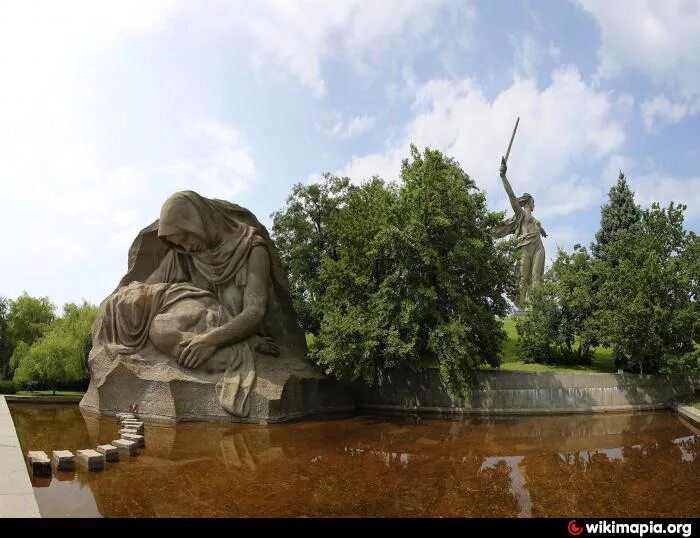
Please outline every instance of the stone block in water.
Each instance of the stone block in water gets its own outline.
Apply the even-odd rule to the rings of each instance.
[[[121,424],[123,428],[128,428],[135,429],[139,434],[143,434],[144,432],[144,424],[143,422],[131,421],[123,421],[122,424]]]
[[[121,420],[128,419],[136,419],[135,415],[131,413],[118,413],[116,416],[117,418]]]
[[[132,456],[136,456],[138,447],[136,442],[124,439],[119,439],[117,440],[113,440],[111,444],[116,447],[121,454]]]
[[[75,469],[75,457],[73,453],[67,450],[56,450],[52,452],[52,460],[55,465],[57,470],[66,471],[71,471]]]
[[[121,435],[126,433],[133,434],[139,434],[138,430],[137,430],[133,428],[121,428],[118,433]]]
[[[80,465],[85,468],[92,471],[103,470],[105,466],[105,456],[97,451],[90,449],[77,450],[77,460]]]
[[[52,472],[51,467],[51,462],[45,452],[41,451],[29,451],[27,456],[33,475],[38,476],[51,476]]]
[[[96,447],[97,452],[104,455],[106,462],[119,462],[119,452],[117,447],[109,444],[105,445],[100,445]]]
[[[127,433],[123,433],[125,434],[121,434],[121,438],[126,440],[135,442],[139,448],[145,448],[145,437],[142,435]]]

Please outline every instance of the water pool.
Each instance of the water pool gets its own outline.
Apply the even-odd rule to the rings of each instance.
[[[183,423],[175,425],[145,424],[146,447],[135,456],[107,466],[104,472],[54,472],[52,478],[31,478],[42,515],[111,517],[382,516],[600,517],[697,516],[700,512],[700,431],[670,411],[651,412],[615,414],[443,419],[408,416],[370,416],[334,417],[267,426],[235,424]],[[83,414],[76,405],[46,405],[14,403],[9,405],[23,451],[91,448],[118,438],[116,419]]]

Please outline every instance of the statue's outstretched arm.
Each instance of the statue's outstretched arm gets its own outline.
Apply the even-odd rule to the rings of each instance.
[[[247,280],[243,296],[243,308],[240,314],[227,323],[206,333],[194,336],[186,345],[177,361],[187,368],[194,368],[210,358],[216,350],[224,346],[243,340],[256,332],[263,321],[266,311],[268,287],[270,272],[270,261],[267,249],[263,246],[255,246],[249,254]]]
[[[522,211],[520,205],[506,176],[507,167],[504,159],[502,159],[500,169],[500,176],[502,180],[505,190],[509,198],[512,207],[515,213],[517,214]]]

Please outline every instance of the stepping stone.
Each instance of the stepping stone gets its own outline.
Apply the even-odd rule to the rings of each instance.
[[[67,450],[52,451],[52,460],[55,465],[57,470],[64,471],[70,471],[75,470],[75,457],[73,453]]]
[[[136,419],[135,415],[134,415],[131,413],[118,413],[116,416],[117,418],[121,420],[130,419]]]
[[[131,423],[133,422],[123,422],[122,424],[122,428],[125,429],[132,429],[136,430],[137,433],[142,434],[144,433],[144,424],[141,422]]]
[[[136,456],[138,447],[136,442],[124,439],[113,440],[111,444],[117,448],[119,453],[130,456]]]
[[[138,430],[134,428],[122,428],[124,429],[120,429],[118,433],[121,435],[126,433],[133,434],[139,434]]]
[[[103,470],[105,466],[105,456],[97,451],[90,449],[77,450],[77,458],[78,462],[81,466],[90,470]]]
[[[123,433],[125,434],[121,434],[121,438],[126,440],[135,442],[138,448],[145,448],[145,437],[142,435],[127,433]]]
[[[106,462],[119,462],[119,452],[117,447],[109,444],[105,445],[100,445],[96,447],[97,452],[104,455]]]
[[[27,457],[34,476],[51,476],[52,472],[51,467],[51,462],[45,452],[41,451],[29,451]]]

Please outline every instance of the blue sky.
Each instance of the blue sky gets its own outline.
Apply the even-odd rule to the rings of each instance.
[[[0,295],[14,298],[22,292],[49,297],[58,305],[85,299],[97,304],[112,290],[126,269],[128,247],[138,231],[158,217],[160,205],[174,190],[193,189],[204,195],[228,199],[251,209],[269,227],[271,212],[282,207],[294,183],[312,181],[327,171],[349,176],[357,183],[376,174],[393,181],[410,143],[440,149],[455,158],[485,192],[493,210],[508,209],[497,172],[516,117],[522,118],[509,162],[509,176],[516,192],[531,192],[538,203],[535,212],[549,233],[545,246],[550,260],[558,247],[590,243],[598,226],[599,208],[623,167],[640,203],[678,201],[687,204],[687,226],[700,230],[700,53],[700,0],[616,1],[274,0],[189,0],[28,2],[0,0],[0,221],[4,254],[0,269]]]

